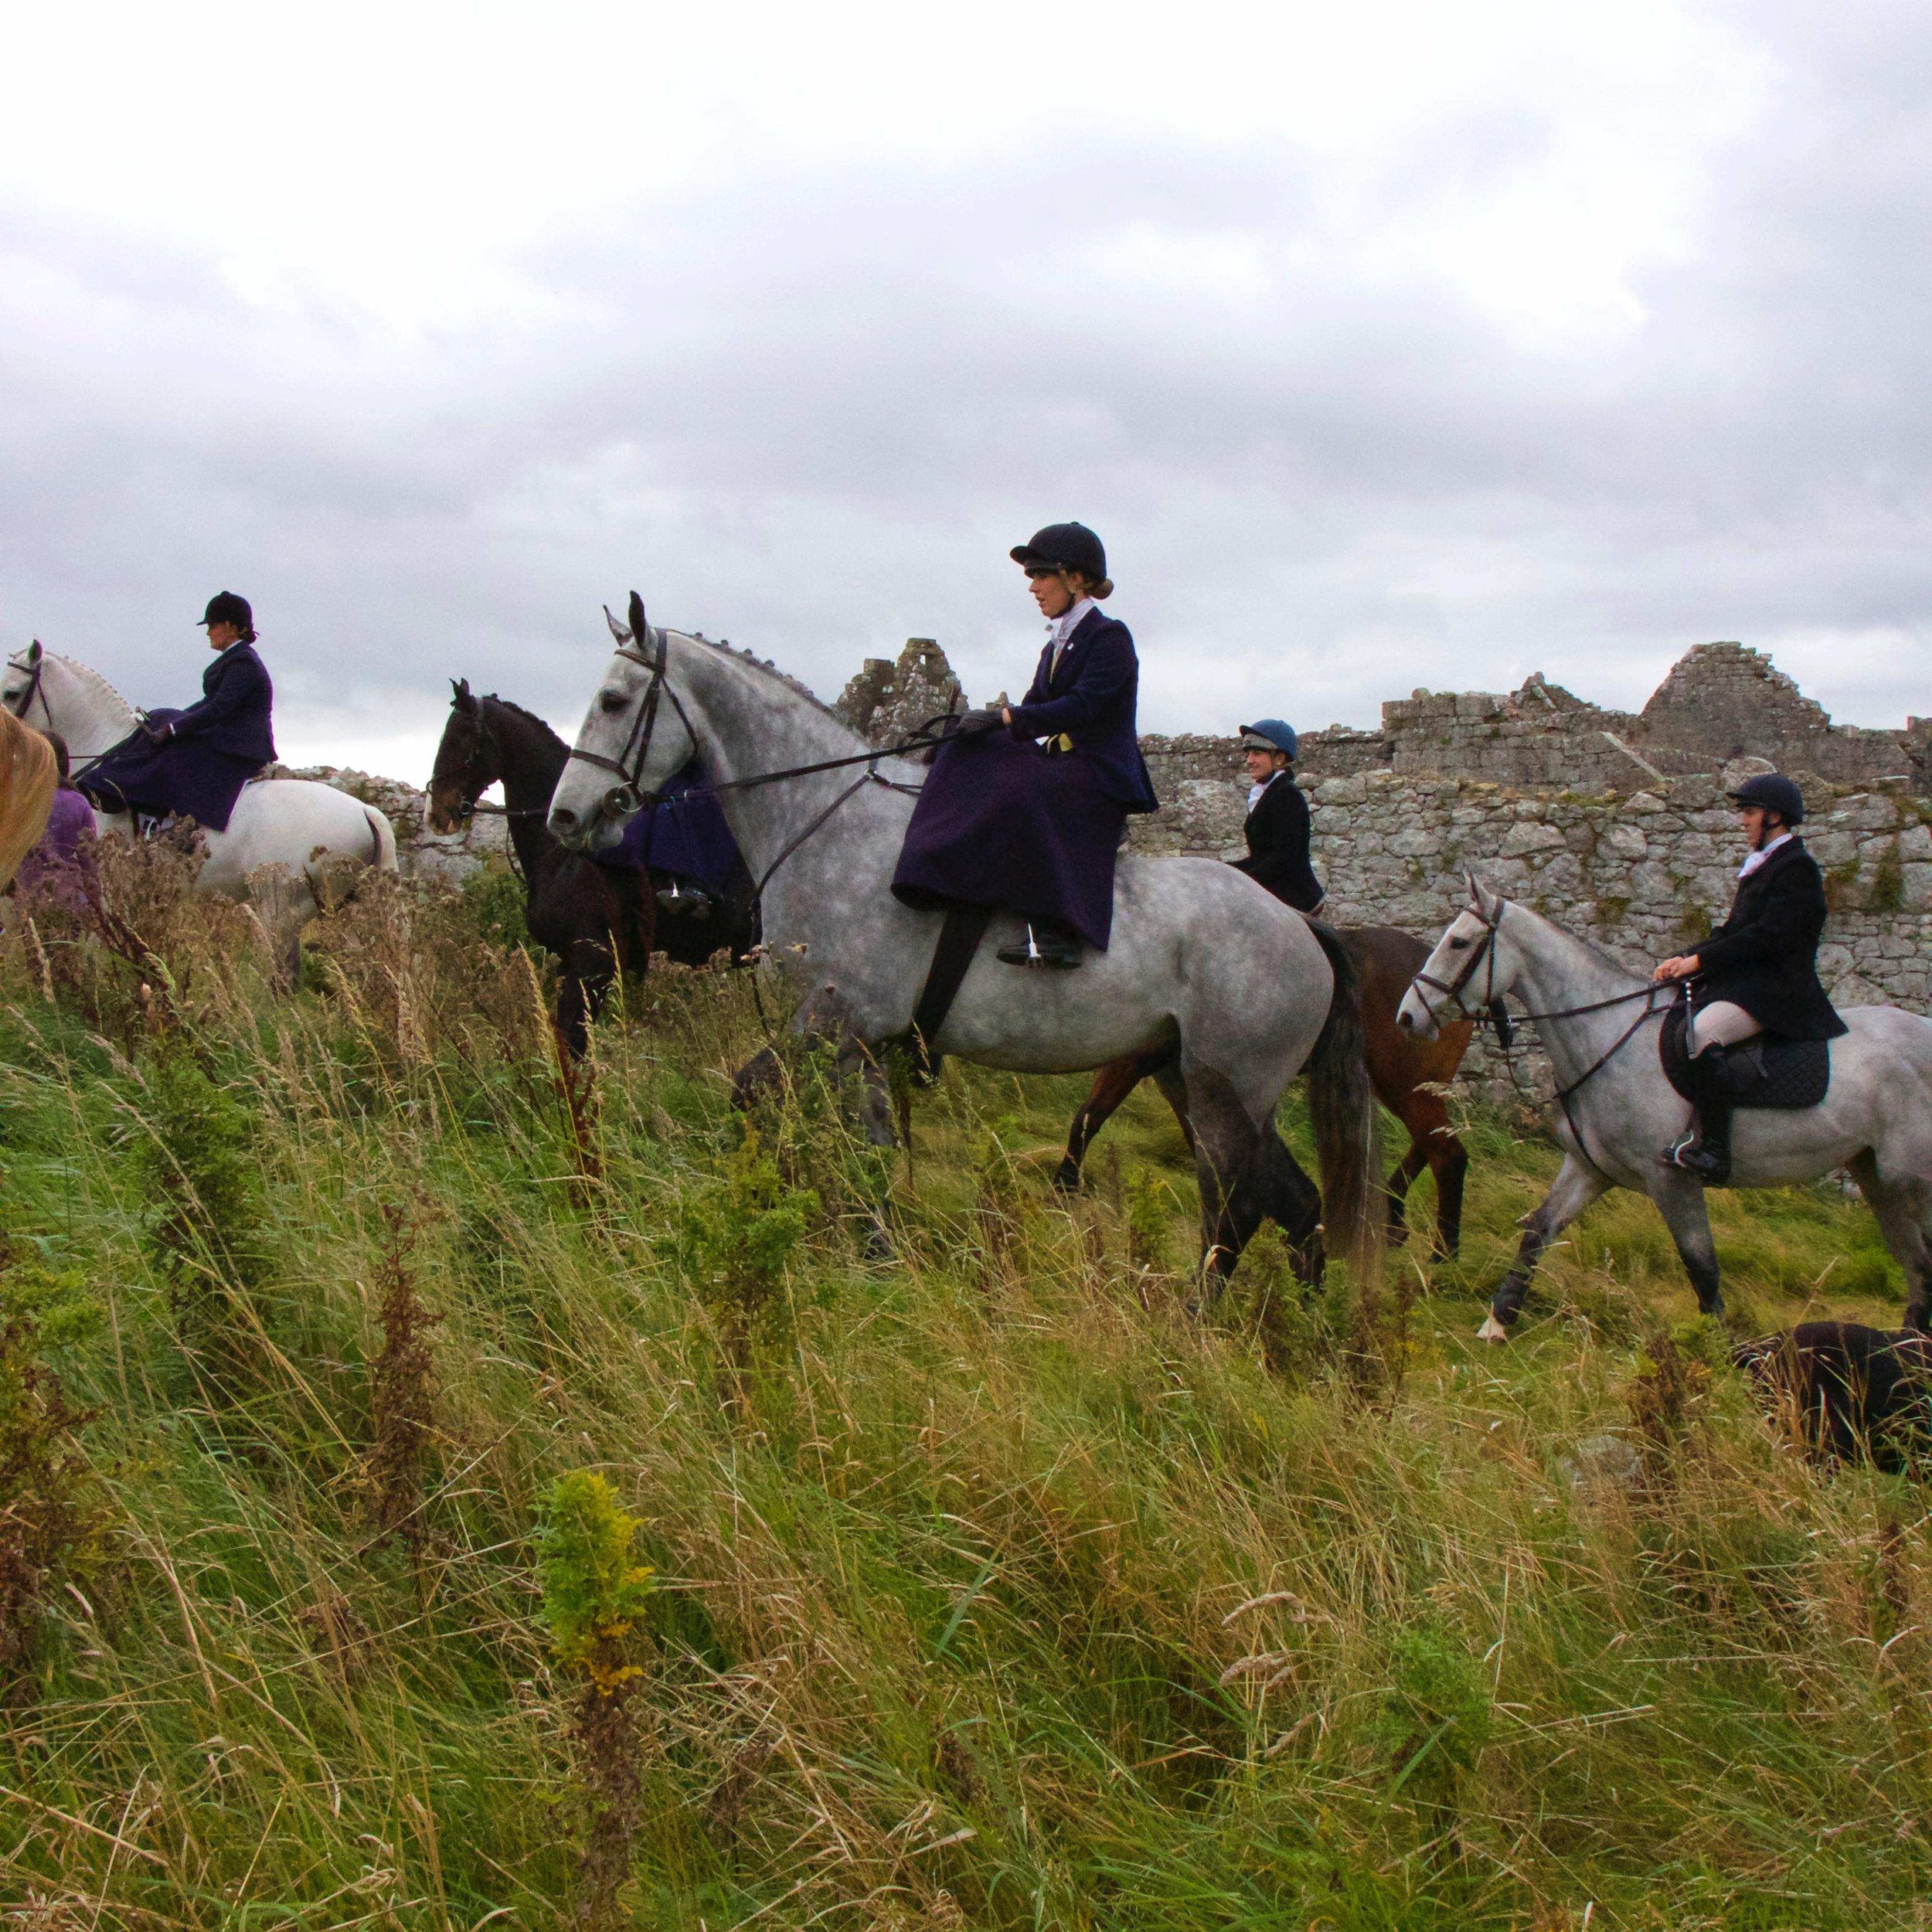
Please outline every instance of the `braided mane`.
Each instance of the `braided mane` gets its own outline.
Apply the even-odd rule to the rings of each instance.
[[[850,723],[794,675],[780,668],[774,662],[759,658],[749,648],[740,651],[730,645],[728,641],[709,639],[699,633],[672,632],[687,641],[699,644],[776,682],[850,732],[853,730]]]

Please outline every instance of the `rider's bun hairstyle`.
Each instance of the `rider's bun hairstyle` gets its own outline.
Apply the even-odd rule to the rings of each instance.
[[[1088,594],[1097,600],[1103,600],[1112,595],[1115,587],[1111,580],[1103,577],[1097,583],[1090,583],[1088,587]]]
[[[60,734],[47,730],[41,733],[52,747],[56,758],[57,780],[60,784],[66,784],[70,777],[70,753],[64,739]]]

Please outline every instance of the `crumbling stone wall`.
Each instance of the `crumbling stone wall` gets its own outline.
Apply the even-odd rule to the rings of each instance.
[[[960,682],[937,641],[915,637],[908,640],[895,664],[883,658],[868,659],[832,707],[843,719],[874,744],[900,743],[934,717],[968,709]]]
[[[1464,903],[1471,870],[1570,930],[1597,940],[1638,972],[1704,934],[1729,907],[1741,857],[1733,814],[1723,803],[1722,777],[1682,776],[1631,794],[1519,789],[1487,781],[1379,771],[1308,783],[1316,867],[1328,892],[1327,915],[1342,924],[1391,923],[1433,939]],[[1891,1002],[1923,1012],[1932,1002],[1932,808],[1900,784],[1867,791],[1815,784],[1804,836],[1825,872],[1833,912],[1818,964],[1826,988],[1842,1006]],[[1136,850],[1229,855],[1240,849],[1246,787],[1227,781],[1185,781],[1173,804],[1155,818],[1133,821],[1129,839]],[[1478,1084],[1510,1097],[1501,1067],[1480,1039],[1468,1070]],[[1532,1044],[1526,1042],[1519,1070],[1526,1087],[1548,1077]]]

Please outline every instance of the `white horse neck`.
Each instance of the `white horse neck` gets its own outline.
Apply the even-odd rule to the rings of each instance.
[[[104,676],[88,665],[56,654],[43,656],[39,689],[50,727],[66,741],[70,757],[76,760],[99,755],[126,736],[134,726],[134,710]]]
[[[1522,961],[1515,988],[1534,1019],[1536,1030],[1562,1084],[1575,1080],[1645,1012],[1644,1002],[1634,996],[1645,989],[1648,982],[1602,957],[1594,949],[1517,902],[1509,902],[1506,914],[1509,939]]]
[[[708,778],[720,784],[840,759],[862,757],[872,749],[853,729],[779,672],[721,645],[668,632],[667,677],[682,700]],[[786,844],[864,775],[866,766],[856,763],[834,770],[721,793],[719,802],[755,879],[777,862]],[[911,799],[883,785],[863,784],[838,811],[840,821],[886,809],[902,823],[910,815]],[[916,787],[923,773],[900,759],[880,760],[883,776]],[[786,866],[811,869],[810,840]],[[675,713],[668,702],[659,709],[659,727]]]

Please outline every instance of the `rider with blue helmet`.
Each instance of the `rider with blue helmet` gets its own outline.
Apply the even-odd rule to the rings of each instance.
[[[1311,817],[1306,799],[1294,781],[1294,764],[1299,747],[1294,727],[1278,719],[1266,719],[1241,726],[1240,743],[1251,784],[1244,828],[1248,855],[1232,862],[1281,900],[1304,913],[1315,913],[1323,903],[1324,891],[1310,863]]]

